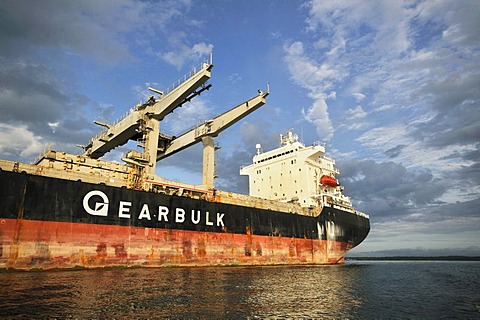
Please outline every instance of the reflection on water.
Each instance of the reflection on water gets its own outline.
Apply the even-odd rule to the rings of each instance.
[[[320,318],[324,319],[413,317],[434,318],[438,316],[467,317],[480,316],[475,306],[480,300],[480,263],[457,264],[367,263],[338,266],[187,268],[141,269],[118,269],[42,272],[0,272],[1,289],[0,294],[0,318],[30,319],[36,318],[99,319],[157,319],[161,318],[180,319],[213,319]]]
[[[345,318],[354,314],[362,304],[362,299],[356,295],[353,289],[355,285],[361,285],[361,275],[354,270],[359,266],[334,266],[324,267],[281,268],[272,273],[270,269],[265,272],[261,272],[251,278],[253,288],[263,288],[263,290],[256,290],[247,297],[249,305],[254,307],[254,314],[261,318],[269,316],[276,316],[287,315],[294,318],[306,317],[323,318],[330,316],[336,318]]]
[[[264,267],[132,269],[126,270],[122,269],[19,273],[10,272],[1,274],[3,282],[1,315],[31,318],[43,317],[90,318],[230,318],[261,318],[281,316],[294,317],[318,317],[324,315],[339,317],[349,314],[362,303],[360,298],[352,298],[353,293],[349,282],[362,281],[357,273],[349,271],[349,266],[335,267]]]

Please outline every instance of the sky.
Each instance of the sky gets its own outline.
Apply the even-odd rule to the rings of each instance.
[[[270,83],[270,94],[265,105],[221,134],[215,141],[221,148],[216,152],[217,189],[248,193],[248,177],[239,176],[239,166],[251,164],[257,142],[268,150],[279,146],[279,135],[292,127],[307,146],[317,141],[325,142],[328,155],[334,158],[341,173],[338,178],[356,208],[370,215],[371,231],[367,239],[354,251],[358,253],[392,250],[464,250],[480,250],[480,2],[475,0],[443,1],[354,1],[220,0],[146,1],[126,0],[104,1],[43,1],[3,0],[0,10],[0,158],[30,163],[49,144],[53,149],[77,154],[101,128],[93,124],[94,120],[113,122],[138,103],[147,101],[150,86],[164,91],[194,67],[207,60],[213,51],[212,88],[166,117],[161,126],[161,132],[177,135],[257,95],[258,88],[265,91]],[[158,163],[158,174],[167,178],[197,184],[201,184],[201,146],[197,145]],[[135,144],[128,144],[105,155],[106,160],[115,160]]]

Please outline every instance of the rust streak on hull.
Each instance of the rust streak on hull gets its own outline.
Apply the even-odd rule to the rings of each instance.
[[[16,230],[17,219],[2,219],[0,223],[2,232],[0,242],[2,246],[0,261],[0,268],[22,269],[27,270],[83,267],[88,268],[117,266],[126,267],[142,266],[147,267],[180,266],[252,265],[303,264],[327,264],[343,262],[342,257],[351,246],[347,243],[325,240],[236,234],[121,226],[27,220],[22,220],[22,229]],[[17,244],[12,242],[17,231]]]

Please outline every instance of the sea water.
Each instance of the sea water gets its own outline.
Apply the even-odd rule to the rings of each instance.
[[[0,271],[0,318],[7,319],[423,319],[480,318],[480,262],[396,261],[348,262],[344,265],[328,266],[311,266],[164,268],[101,269],[89,270],[37,272]]]

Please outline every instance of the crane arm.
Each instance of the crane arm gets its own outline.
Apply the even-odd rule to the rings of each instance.
[[[159,150],[157,154],[157,161],[174,154],[199,142],[206,136],[215,137],[221,132],[259,108],[266,103],[266,98],[269,93],[264,93],[260,91],[258,95],[214,118],[206,121],[202,124],[173,139],[167,146]]]
[[[211,63],[203,63],[200,68],[196,69],[175,84],[174,88],[157,100],[150,101],[145,104],[138,106],[127,115],[115,124],[111,125],[97,124],[105,126],[107,129],[95,137],[91,139],[89,145],[85,147],[85,155],[97,159],[118,146],[125,144],[129,140],[133,140],[139,136],[150,127],[148,121],[161,121],[164,117],[175,109],[210,87],[203,84],[210,78],[213,65]],[[160,93],[158,90],[150,89],[155,92]]]
[[[201,88],[204,84],[211,76],[211,69],[213,68],[213,64],[203,63],[200,71],[196,70],[196,69],[192,71],[193,74],[189,77],[185,76],[186,79],[181,84],[159,100],[150,107],[147,107],[146,111],[149,117],[161,121],[168,114],[185,102],[189,101],[193,96],[197,95],[196,91],[199,87],[201,93],[206,87]]]

